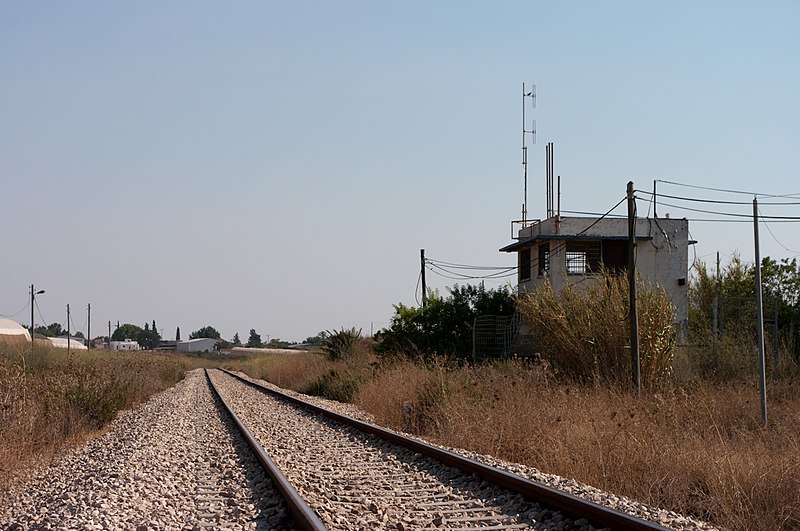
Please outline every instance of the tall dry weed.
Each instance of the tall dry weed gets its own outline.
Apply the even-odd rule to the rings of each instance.
[[[36,345],[32,352],[29,345],[12,345],[0,343],[0,438],[5,444],[0,445],[0,489],[4,488],[12,475],[34,459],[44,459],[101,428],[116,416],[120,409],[129,408],[181,379],[188,365],[185,360],[148,353],[114,353],[106,351],[74,351],[67,355],[66,350]]]
[[[604,273],[581,287],[568,286],[556,293],[547,281],[538,288],[521,296],[517,304],[543,355],[561,376],[580,382],[610,382],[626,384],[631,381],[631,364],[629,332],[629,295],[627,281],[623,276]],[[639,343],[642,387],[655,389],[669,380],[674,342],[674,308],[669,298],[662,288],[648,285],[640,281],[638,291]]]

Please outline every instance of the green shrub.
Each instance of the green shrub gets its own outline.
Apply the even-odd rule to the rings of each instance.
[[[338,371],[331,369],[309,384],[302,392],[306,394],[317,396],[346,403],[352,402],[362,383],[359,376],[348,371]]]
[[[406,306],[401,303],[394,306],[395,312],[389,328],[378,332],[375,336],[376,343],[375,350],[384,355],[400,354],[410,358],[438,356],[454,359],[471,359],[473,350],[473,328],[476,317],[489,315],[500,316],[512,316],[515,310],[515,303],[509,289],[503,287],[488,290],[482,285],[456,285],[447,289],[448,297],[442,297],[435,291],[428,291],[425,308]]]
[[[345,359],[355,353],[355,349],[362,337],[361,331],[354,328],[347,330],[343,328],[340,331],[326,332],[326,337],[322,340],[321,347],[329,360],[334,361]]]

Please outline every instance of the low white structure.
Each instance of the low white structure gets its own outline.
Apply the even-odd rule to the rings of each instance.
[[[83,342],[80,338],[56,337],[48,338],[53,345],[53,346],[59,348],[75,350],[88,350],[88,348]]]
[[[26,342],[30,343],[31,339],[29,332],[17,322],[4,318],[0,318],[0,340],[7,342]]]
[[[584,281],[594,279],[602,269],[612,272],[623,272],[627,269],[628,235],[628,219],[567,217],[556,216],[542,221],[532,222],[519,230],[516,243],[501,248],[500,252],[516,252],[518,256],[518,288],[520,295],[548,281],[556,292],[564,287],[586,285]],[[675,318],[680,330],[686,330],[688,319],[688,246],[696,242],[689,240],[687,219],[637,218],[635,225],[635,239],[637,243],[637,271],[642,277],[663,287],[675,306]]]
[[[119,351],[135,351],[142,350],[138,342],[128,339],[123,340],[125,341],[110,341],[110,350]]]
[[[175,349],[179,352],[212,352],[215,350],[216,344],[221,340],[209,338],[197,338],[184,341],[178,341]]]

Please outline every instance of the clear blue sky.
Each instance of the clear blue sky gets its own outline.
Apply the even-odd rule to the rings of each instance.
[[[25,305],[30,283],[48,291],[38,299],[44,321],[65,323],[65,304],[72,304],[76,328],[85,327],[85,304],[93,303],[92,335],[102,334],[108,322],[156,323],[170,339],[179,325],[184,336],[209,323],[227,338],[254,328],[263,336],[300,340],[325,328],[386,326],[397,302],[414,303],[421,247],[430,258],[467,264],[513,265],[516,257],[496,251],[510,242],[510,220],[519,218],[522,197],[521,82],[537,84],[537,142],[529,152],[529,217],[544,217],[544,145],[554,141],[565,210],[604,212],[623,197],[628,180],[649,191],[654,179],[775,194],[800,193],[797,167],[800,115],[800,8],[796,2],[310,2],[74,2],[2,2],[0,8],[0,176],[4,258],[0,286],[0,314],[10,315]],[[698,256],[709,261],[716,250],[753,260],[752,227],[746,224],[689,223]],[[798,224],[772,224],[777,241],[762,227],[763,254],[779,258],[798,254]],[[748,196],[734,197],[659,184],[659,192],[749,201]],[[453,282],[428,273],[429,286],[442,289]],[[779,214],[799,216],[800,207],[782,208]]]

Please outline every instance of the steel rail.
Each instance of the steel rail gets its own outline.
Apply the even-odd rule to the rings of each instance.
[[[219,370],[258,390],[281,398],[291,403],[367,433],[371,434],[435,459],[453,467],[473,474],[488,482],[518,493],[529,499],[578,519],[585,518],[594,526],[625,531],[665,531],[669,529],[657,524],[590,501],[534,481],[402,435],[398,433],[340,414],[254,382],[224,369]]]
[[[286,502],[289,511],[294,519],[294,523],[298,528],[308,531],[327,531],[326,527],[316,514],[300,495],[277,466],[268,455],[252,434],[235,414],[229,406],[211,379],[206,368],[205,372],[206,378],[211,388],[254,453],[276,488],[281,494]]]

